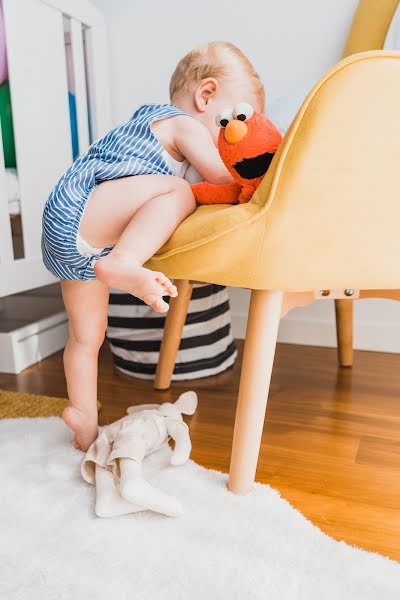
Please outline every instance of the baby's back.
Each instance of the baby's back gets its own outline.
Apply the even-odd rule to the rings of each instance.
[[[96,185],[104,181],[128,176],[151,174],[173,175],[171,168],[166,159],[164,149],[153,133],[151,127],[153,122],[170,117],[184,114],[181,110],[174,106],[167,104],[150,104],[144,105],[137,109],[130,120],[115,128],[91,145],[87,152],[78,158],[60,180],[50,195],[47,204],[47,210],[60,204],[77,204],[86,203],[90,193]]]

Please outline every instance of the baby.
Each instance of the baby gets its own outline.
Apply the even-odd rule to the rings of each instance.
[[[85,452],[97,436],[97,373],[98,353],[104,339],[107,322],[107,311],[110,286],[127,292],[141,299],[159,312],[166,312],[169,308],[162,296],[177,296],[176,286],[162,273],[146,269],[142,266],[170,237],[181,222],[196,209],[195,201],[189,183],[177,176],[188,161],[204,180],[215,184],[232,182],[231,176],[223,164],[216,149],[218,129],[215,119],[220,110],[245,101],[262,113],[264,105],[264,89],[250,62],[239,49],[230,43],[214,42],[193,50],[179,62],[170,82],[171,104],[150,104],[139,107],[129,121],[111,131],[93,144],[86,153],[79,157],[57,184],[44,207],[42,245],[44,263],[51,272],[61,279],[62,293],[69,321],[69,339],[64,354],[64,365],[70,404],[63,412],[63,420],[75,433],[74,446]]]

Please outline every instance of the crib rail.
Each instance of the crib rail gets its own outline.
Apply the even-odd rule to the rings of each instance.
[[[42,264],[40,243],[42,210],[49,193],[59,178],[72,162],[72,152],[65,43],[65,22],[69,29],[72,56],[79,146],[79,153],[86,150],[90,142],[105,132],[110,126],[110,111],[105,63],[106,43],[104,23],[100,13],[89,2],[78,0],[3,0],[7,45],[10,87],[12,106],[18,177],[20,186],[20,213],[23,235],[24,258],[14,259],[7,204],[4,200],[4,163],[0,159],[0,297],[48,284],[54,280]]]
[[[1,199],[6,199],[6,190],[4,174],[4,160],[3,153],[0,151],[0,257],[2,257],[4,262],[13,260],[13,251],[11,230],[11,226],[8,211],[8,206],[7,202],[2,202]],[[1,133],[1,123],[0,125],[0,135]],[[0,287],[1,285],[1,277],[0,279]],[[1,263],[0,268],[1,270]]]

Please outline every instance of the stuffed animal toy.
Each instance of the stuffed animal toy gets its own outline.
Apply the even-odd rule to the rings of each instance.
[[[218,140],[218,150],[224,163],[236,182],[229,184],[211,184],[207,182],[202,182],[192,185],[192,189],[197,202],[201,204],[235,204],[248,202],[263,178],[282,139],[280,132],[266,116],[254,111],[251,105],[244,103],[239,103],[233,110],[227,109],[221,112],[216,118],[216,122],[220,129]]]
[[[174,517],[183,515],[183,508],[178,500],[151,485],[144,477],[142,469],[142,461],[148,455],[158,450],[172,439],[176,443],[169,462],[174,466],[183,465],[190,458],[191,444],[188,427],[183,421],[182,414],[193,415],[197,407],[197,395],[193,392],[186,392],[180,396],[174,404],[169,403],[141,405],[128,408],[128,415],[117,421],[101,429],[98,438],[90,447],[81,466],[81,473],[86,482],[96,486],[96,495],[95,514],[100,517],[111,517],[148,510]]]

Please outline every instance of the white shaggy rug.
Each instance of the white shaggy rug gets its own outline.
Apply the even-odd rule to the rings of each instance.
[[[324,534],[268,486],[258,484],[250,495],[243,497],[231,495],[226,488],[226,475],[203,468],[192,462],[177,468],[169,467],[160,472],[154,464],[148,466],[158,484],[181,499],[186,511],[184,517],[173,519],[148,513],[101,520],[93,514],[94,489],[81,479],[79,470],[82,454],[71,448],[69,433],[59,418],[0,420],[0,598],[10,600],[101,600],[105,599],[132,600],[339,600],[398,600],[400,596],[400,565],[379,556],[356,549],[335,541]],[[166,449],[151,459],[163,463],[168,458]]]

